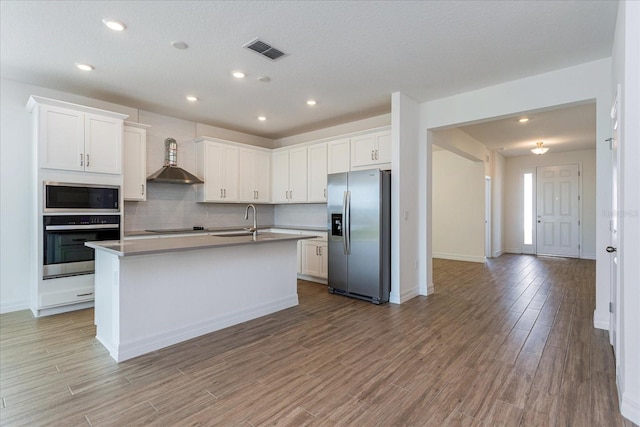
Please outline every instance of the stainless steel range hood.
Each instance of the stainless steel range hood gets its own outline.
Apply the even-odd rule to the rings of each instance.
[[[171,138],[165,138],[165,162],[164,166],[154,173],[147,177],[147,182],[169,183],[178,184],[195,184],[204,183],[204,181],[187,171],[177,166],[177,143],[175,139]]]

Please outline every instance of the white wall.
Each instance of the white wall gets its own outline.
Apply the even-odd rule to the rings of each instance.
[[[439,258],[478,262],[485,262],[485,226],[484,222],[485,210],[485,183],[484,162],[472,161],[446,150],[439,150],[432,153],[433,199],[432,221],[433,227],[432,234],[433,258]]]
[[[430,251],[428,242],[430,238],[431,206],[429,195],[432,186],[429,159],[434,129],[452,127],[459,125],[562,105],[567,105],[596,100],[596,139],[601,142],[610,137],[611,131],[609,115],[611,100],[611,60],[607,58],[497,85],[437,100],[427,102],[420,105],[420,140],[427,147],[420,150],[420,170],[424,170],[421,176],[416,175],[416,179],[420,178],[420,193],[425,195],[424,206],[421,210],[420,222],[424,224],[421,230],[425,244],[420,246],[421,264],[428,269],[420,274],[427,281],[431,280]],[[594,324],[600,328],[608,328],[609,277],[610,273],[608,254],[599,250],[596,254],[596,309],[594,315]],[[611,195],[609,153],[605,144],[598,144],[596,155],[597,180],[596,199],[597,212],[610,206]],[[607,247],[609,219],[598,216],[596,220],[596,248]]]
[[[497,153],[492,153],[492,195],[491,199],[492,203],[492,257],[498,257],[504,253],[504,214],[506,207],[504,200],[505,184],[506,162],[505,158],[501,155]]]
[[[391,125],[391,114],[389,113],[338,125],[318,130],[295,135],[275,140],[273,148],[277,148],[282,147],[330,138],[338,137],[343,135]]]
[[[401,93],[397,92],[392,94],[392,134],[391,219],[392,223],[391,236],[392,277],[391,284],[390,302],[400,304],[420,294],[426,295],[429,291],[426,282],[419,282],[419,265],[418,252],[420,237],[417,232],[419,221],[419,212],[418,208],[419,196],[416,192],[416,185],[418,173],[419,136],[418,138],[419,107],[415,101]]]
[[[636,424],[640,424],[640,264],[640,191],[640,90],[640,1],[622,1],[619,5],[612,59],[612,89],[620,84],[622,89],[621,100],[621,136],[619,144],[619,193],[620,209],[616,214],[618,218],[618,249],[620,290],[618,294],[614,325],[618,324],[619,346],[616,351],[617,381],[621,413]]]
[[[573,163],[581,164],[582,215],[581,238],[582,243],[581,258],[596,259],[596,150],[583,150],[558,153],[549,152],[542,156],[533,155],[518,157],[510,157],[506,159],[505,192],[504,230],[505,234],[505,251],[511,253],[521,253],[522,239],[522,231],[521,204],[522,197],[521,176],[523,170],[537,167]]]
[[[31,221],[31,212],[35,208],[29,195],[32,191],[32,172],[34,151],[31,142],[30,116],[25,108],[29,95],[36,95],[126,114],[130,116],[127,120],[151,125],[149,132],[147,173],[152,173],[163,164],[164,137],[174,136],[179,142],[178,164],[194,171],[195,153],[187,141],[202,132],[209,136],[227,139],[231,138],[240,142],[261,146],[273,145],[271,140],[250,135],[186,121],[63,92],[2,79],[0,83],[0,240],[0,313],[29,308],[31,281],[29,272],[36,266],[30,265],[30,253],[37,250],[32,244],[34,231]],[[149,202],[125,202],[125,230],[149,228],[166,224],[150,206],[157,206],[165,214],[177,208],[176,214],[185,214],[184,220],[168,215],[164,217],[167,225],[186,226],[205,224],[218,225],[243,223],[239,209],[218,205],[200,205],[190,198],[190,187],[175,188],[160,184],[150,184]],[[259,210],[264,221],[273,222],[273,207],[267,206]],[[146,222],[144,216],[136,218],[138,214],[143,215],[149,214]]]

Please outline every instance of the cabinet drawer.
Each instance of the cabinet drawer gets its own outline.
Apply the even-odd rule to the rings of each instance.
[[[40,296],[39,307],[43,308],[63,305],[84,302],[93,300],[95,296],[93,287],[87,288],[80,288],[55,292],[42,293]]]

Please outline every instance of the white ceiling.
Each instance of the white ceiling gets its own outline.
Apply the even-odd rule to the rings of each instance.
[[[589,149],[596,149],[596,106],[594,102],[580,105],[524,114],[476,124],[457,127],[485,145],[489,150],[498,152],[505,157],[514,157],[528,155],[532,155],[530,150],[536,146],[536,142],[541,141],[549,148],[549,152],[562,152]],[[530,119],[527,123],[520,123],[519,119],[525,117]]]
[[[266,137],[278,138],[390,111],[390,94],[398,90],[421,102],[610,56],[618,2],[612,1],[226,1],[1,1],[1,77]],[[289,54],[274,63],[242,47],[256,36]],[[123,21],[129,28],[120,34],[106,28],[101,20],[108,17]],[[73,65],[82,61],[96,66],[93,72],[80,72]],[[177,39],[190,45],[187,50],[177,50],[169,44]],[[242,70],[248,75],[242,82],[230,77],[233,70]],[[201,99],[193,105],[184,99],[190,93]],[[318,105],[309,108],[305,103],[308,98],[317,99]],[[270,76],[270,83],[258,82],[258,76]],[[257,115],[265,115],[269,120],[258,123]]]

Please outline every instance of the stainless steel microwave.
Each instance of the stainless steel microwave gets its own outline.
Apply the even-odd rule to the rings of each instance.
[[[44,212],[62,212],[66,213],[81,212],[119,212],[119,198],[120,186],[115,186],[49,182],[44,182]]]

